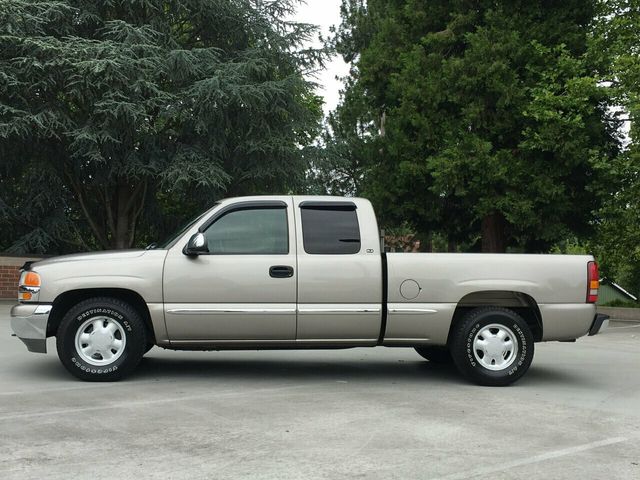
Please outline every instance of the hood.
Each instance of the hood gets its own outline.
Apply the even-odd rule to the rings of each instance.
[[[117,250],[94,252],[65,255],[45,259],[32,264],[33,267],[37,267],[60,263],[64,263],[77,261],[106,260],[117,260],[137,258],[143,256],[147,251],[143,249],[132,249],[130,250]]]

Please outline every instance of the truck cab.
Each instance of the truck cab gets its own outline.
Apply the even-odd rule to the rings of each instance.
[[[235,199],[223,202],[213,210],[209,218],[190,232],[191,236],[202,236],[203,251],[186,250],[179,241],[169,246],[164,266],[163,292],[167,337],[174,346],[232,342],[281,344],[291,342],[309,344],[330,342],[339,345],[357,346],[376,345],[380,332],[382,309],[382,258],[377,225],[371,204],[362,199],[288,197],[279,199]]]

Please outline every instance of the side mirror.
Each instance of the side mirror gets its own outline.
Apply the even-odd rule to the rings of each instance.
[[[203,233],[199,232],[193,235],[189,240],[187,244],[183,249],[183,253],[188,256],[196,256],[200,254],[209,252],[206,239]]]

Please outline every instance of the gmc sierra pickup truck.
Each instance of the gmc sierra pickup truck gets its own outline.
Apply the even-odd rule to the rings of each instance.
[[[18,285],[19,304],[12,308],[12,329],[30,351],[46,353],[46,338],[54,335],[61,363],[80,380],[117,380],[133,371],[143,356],[153,345],[178,350],[337,348],[385,346],[415,348],[419,355],[433,362],[454,362],[461,374],[482,385],[508,385],[524,375],[532,361],[535,341],[572,341],[587,334],[594,335],[608,322],[606,316],[596,314],[595,302],[598,294],[598,268],[592,256],[568,255],[384,253],[372,204],[361,198],[282,196],[264,196],[223,199],[163,243],[146,249],[68,255],[25,264]]]

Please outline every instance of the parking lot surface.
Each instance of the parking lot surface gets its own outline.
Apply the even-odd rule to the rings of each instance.
[[[220,352],[174,352],[155,348],[149,352],[134,375],[118,383],[83,383],[68,375],[58,360],[53,339],[49,339],[47,355],[29,353],[19,340],[10,336],[8,303],[0,306],[0,479],[162,478],[215,479],[338,479],[343,478],[452,479],[640,479],[640,325],[615,323],[605,333],[573,343],[537,344],[533,365],[527,375],[514,386],[503,388],[478,387],[465,382],[453,368],[431,365],[412,350],[387,348],[336,350]]]

